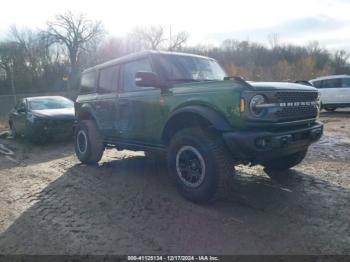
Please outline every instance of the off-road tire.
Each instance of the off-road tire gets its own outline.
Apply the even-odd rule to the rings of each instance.
[[[285,171],[297,165],[302,162],[305,157],[307,153],[307,150],[304,150],[293,154],[271,160],[264,163],[263,165],[265,168],[265,172],[271,177],[275,175],[274,171],[280,172]]]
[[[79,121],[74,131],[74,141],[75,151],[78,158],[83,164],[94,164],[98,163],[101,159],[105,148],[101,134],[100,134],[95,122],[92,120],[83,120]],[[84,142],[85,148],[81,147],[82,140],[78,141],[78,139],[86,139],[86,145]]]
[[[234,173],[234,167],[232,159],[225,146],[223,141],[219,136],[206,132],[199,128],[188,128],[179,131],[172,137],[168,152],[168,168],[175,178],[178,191],[180,192],[182,196],[191,201],[199,203],[207,202],[210,200],[228,196],[231,192],[232,188]],[[200,153],[205,164],[205,169],[203,181],[196,187],[190,187],[183,182],[177,169],[177,157],[183,148],[190,146],[196,149]]]

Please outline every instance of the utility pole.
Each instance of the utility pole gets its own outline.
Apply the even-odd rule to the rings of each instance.
[[[169,49],[168,47],[169,51],[173,51],[171,50],[172,44],[172,28],[170,24],[169,29]]]

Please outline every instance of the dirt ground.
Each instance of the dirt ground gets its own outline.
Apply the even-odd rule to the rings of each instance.
[[[270,180],[260,167],[237,166],[233,197],[205,205],[196,205],[185,200],[177,193],[173,180],[167,173],[165,166],[144,157],[143,152],[107,150],[99,166],[84,166],[77,162],[71,141],[56,142],[43,146],[34,146],[23,140],[1,139],[0,142],[12,150],[14,155],[0,155],[0,254],[190,254],[343,254],[350,254],[350,111],[323,113],[321,118],[325,125],[325,134],[322,140],[312,146],[304,162],[289,172],[289,178],[278,182]]]

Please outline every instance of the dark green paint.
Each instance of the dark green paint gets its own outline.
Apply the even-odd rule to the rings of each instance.
[[[239,126],[240,122],[239,103],[241,91],[245,88],[242,84],[236,81],[212,81],[208,82],[199,82],[174,85],[174,87],[164,90],[157,88],[123,93],[119,94],[115,93],[111,94],[92,94],[82,95],[77,98],[76,109],[78,113],[84,110],[90,113],[95,119],[104,136],[128,140],[139,141],[147,144],[162,145],[161,139],[163,128],[171,113],[179,109],[189,105],[201,105],[210,108],[225,117],[232,127]]]

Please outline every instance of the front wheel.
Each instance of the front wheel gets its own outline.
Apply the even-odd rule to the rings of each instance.
[[[84,121],[79,121],[75,129],[74,135],[74,139],[75,151],[78,158],[82,163],[87,164],[95,164],[101,160],[102,156],[105,148],[103,142],[103,140],[100,134],[94,121],[92,120],[82,120]]]
[[[189,128],[180,131],[172,138],[168,154],[168,164],[170,172],[175,176],[177,187],[180,193],[187,199],[194,202],[205,202],[210,200],[221,193],[227,194],[231,187],[234,174],[234,167],[230,157],[220,137],[208,133],[198,128]]]

